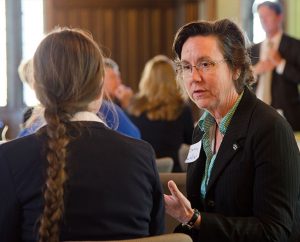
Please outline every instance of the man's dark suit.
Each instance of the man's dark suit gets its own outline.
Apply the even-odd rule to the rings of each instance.
[[[270,241],[287,241],[287,237],[294,236],[288,241],[300,241],[300,203],[299,199],[300,191],[300,162],[299,151],[292,131],[287,123],[274,109],[260,101],[246,88],[242,98],[229,125],[218,152],[208,185],[205,199],[201,198],[200,187],[205,168],[205,154],[202,147],[199,159],[189,164],[187,174],[187,195],[193,208],[198,208],[202,215],[200,230],[184,231],[193,235],[194,241],[207,242],[233,241],[237,242]],[[194,133],[194,144],[202,139],[203,134],[198,127]],[[177,231],[184,230],[184,227],[178,227]]]
[[[281,56],[286,60],[286,63],[283,74],[278,74],[275,69],[272,73],[272,77],[271,92],[272,101],[271,105],[276,109],[282,109],[284,115],[287,120],[291,125],[294,131],[300,131],[300,97],[298,87],[300,83],[300,41],[283,34],[278,50]],[[250,53],[252,64],[255,65],[259,60],[261,43],[254,45],[250,48]]]
[[[154,151],[148,143],[127,137],[105,127],[101,122],[81,122],[80,134],[70,133],[75,139],[69,146],[69,156],[67,164],[68,179],[65,188],[65,210],[61,234],[61,240],[100,240],[133,238],[159,234],[164,232],[164,209],[162,191],[154,157]],[[45,135],[42,127],[41,135],[32,135],[9,142],[0,146],[0,242],[36,241],[37,222],[43,208],[42,190],[45,183],[45,170],[47,163],[43,154],[44,149]]]

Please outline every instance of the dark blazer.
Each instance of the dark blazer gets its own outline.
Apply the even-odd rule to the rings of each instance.
[[[193,236],[194,241],[207,242],[217,242],[232,241],[236,242],[279,241],[300,241],[300,202],[299,198],[300,192],[300,156],[293,132],[285,120],[271,107],[258,100],[253,93],[246,88],[244,93],[224,137],[218,152],[207,189],[206,198],[201,200],[200,193],[200,185],[204,173],[206,157],[202,147],[199,158],[195,162],[188,164],[187,179],[187,195],[193,208],[199,208],[202,217],[200,230],[185,231]],[[202,138],[203,133],[197,128],[194,132],[194,144]],[[177,230],[184,230],[181,226]]]
[[[271,89],[272,101],[271,105],[276,109],[282,109],[285,117],[295,131],[300,131],[300,98],[298,86],[300,83],[300,41],[289,36],[285,34],[283,34],[278,50],[280,54],[286,61],[284,71],[281,75],[276,73],[276,69],[272,73],[272,80]],[[254,65],[259,61],[260,49],[261,43],[252,46],[250,50],[250,54],[252,63]]]
[[[146,142],[127,137],[105,127],[101,122],[80,122],[80,136],[72,128],[69,134],[76,138],[69,145],[68,161],[67,165],[68,179],[65,186],[65,210],[61,232],[61,240],[93,240],[124,239],[160,234],[164,232],[164,211],[162,191],[158,173],[156,168],[154,152],[150,145]],[[45,171],[47,164],[44,153],[45,129],[43,128],[38,133],[14,140],[0,146],[0,242],[36,241],[38,225],[37,221],[43,209],[42,191],[45,184]]]
[[[192,142],[192,137],[194,126],[193,121],[192,112],[189,106],[184,106],[182,111],[176,120],[171,121],[161,120],[150,120],[147,116],[145,112],[139,116],[129,115],[130,118],[133,122],[140,130],[142,139],[145,140],[151,144],[155,151],[157,159],[158,158],[164,157],[168,156],[173,158],[174,163],[173,172],[182,172],[180,164],[178,155],[179,149],[182,144],[186,144],[190,145]]]

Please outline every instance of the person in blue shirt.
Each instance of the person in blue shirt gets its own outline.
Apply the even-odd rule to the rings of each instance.
[[[119,132],[128,136],[139,139],[141,138],[141,134],[140,131],[133,123],[126,114],[118,105],[108,101],[104,100],[103,101],[103,102],[99,112],[102,117],[106,122],[106,123],[110,128],[114,129]]]
[[[104,83],[105,95],[104,99],[105,98],[109,97],[113,102],[120,106],[123,110],[127,109],[130,103],[133,96],[133,90],[128,86],[124,85],[122,80],[121,75],[118,64],[113,60],[110,58],[105,58],[104,60],[105,72]]]
[[[103,100],[101,107],[98,114],[101,117],[106,121],[107,126],[125,135],[135,138],[140,139],[141,135],[139,130],[133,123],[121,108],[116,104],[107,100]],[[43,110],[38,107],[32,107],[27,109],[24,115],[23,126],[17,137],[22,137],[33,133],[45,124],[43,117]],[[30,58],[29,60],[23,61],[18,68],[18,72],[21,80],[32,88],[33,88],[33,81],[34,83],[32,72],[32,61]]]
[[[103,100],[101,107],[99,111],[98,115],[105,120],[107,126],[115,130],[120,133],[134,138],[141,139],[140,131],[132,122],[126,114],[118,105],[106,100]],[[33,115],[37,118],[31,117],[34,120],[29,120],[30,124],[23,128],[19,133],[17,137],[23,137],[32,133],[36,132],[39,128],[45,124],[41,114],[39,110]]]

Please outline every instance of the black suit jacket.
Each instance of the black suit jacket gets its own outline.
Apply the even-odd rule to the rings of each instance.
[[[150,120],[147,116],[145,112],[139,116],[129,115],[130,118],[133,122],[140,130],[142,139],[150,143],[154,149],[157,157],[158,158],[169,156],[174,160],[173,172],[182,172],[182,170],[179,162],[178,153],[181,145],[186,144],[190,145],[192,142],[192,138],[194,126],[193,121],[191,109],[187,106],[184,106],[182,111],[178,118],[174,120],[170,121],[164,120]]]
[[[133,238],[159,234],[164,232],[164,211],[162,190],[155,162],[154,151],[148,143],[127,137],[107,128],[103,124],[96,122],[81,122],[80,136],[70,143],[68,150],[69,159],[67,165],[68,178],[65,188],[65,210],[61,232],[61,240],[100,240]],[[47,164],[44,153],[45,134],[43,129],[39,136],[35,134],[9,142],[0,146],[0,242],[36,241],[38,225],[37,221],[43,209],[42,191],[45,183],[45,171]],[[74,138],[79,135],[72,129],[69,134]]]
[[[199,208],[202,217],[200,230],[187,231],[182,227],[176,228],[193,236],[194,241],[205,242],[217,242],[232,241],[236,242],[279,241],[300,241],[300,225],[299,221],[300,213],[300,162],[299,151],[292,130],[285,120],[271,107],[259,100],[246,88],[244,94],[227,130],[218,152],[208,185],[205,199],[201,199],[200,192],[201,181],[204,173],[206,157],[202,147],[200,157],[194,162],[189,164],[187,174],[187,195],[193,208]],[[203,133],[197,128],[194,133],[194,144],[202,138]]]
[[[282,109],[285,117],[291,125],[294,131],[300,131],[300,99],[298,87],[300,83],[300,41],[289,36],[285,34],[283,34],[278,50],[280,54],[286,61],[284,71],[281,75],[276,73],[276,69],[272,73],[272,80],[271,89],[272,101],[271,105],[276,109]],[[252,63],[254,66],[259,60],[261,43],[252,46],[250,50],[250,54]]]

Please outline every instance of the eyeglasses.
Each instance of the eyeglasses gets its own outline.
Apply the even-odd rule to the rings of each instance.
[[[199,62],[195,65],[187,64],[189,63],[177,62],[176,65],[176,72],[182,74],[184,79],[185,78],[191,77],[193,69],[193,66],[198,72],[200,71],[203,73],[208,73],[212,71],[213,71],[214,67],[218,64],[226,62],[226,60],[225,59],[218,61],[204,60]]]

